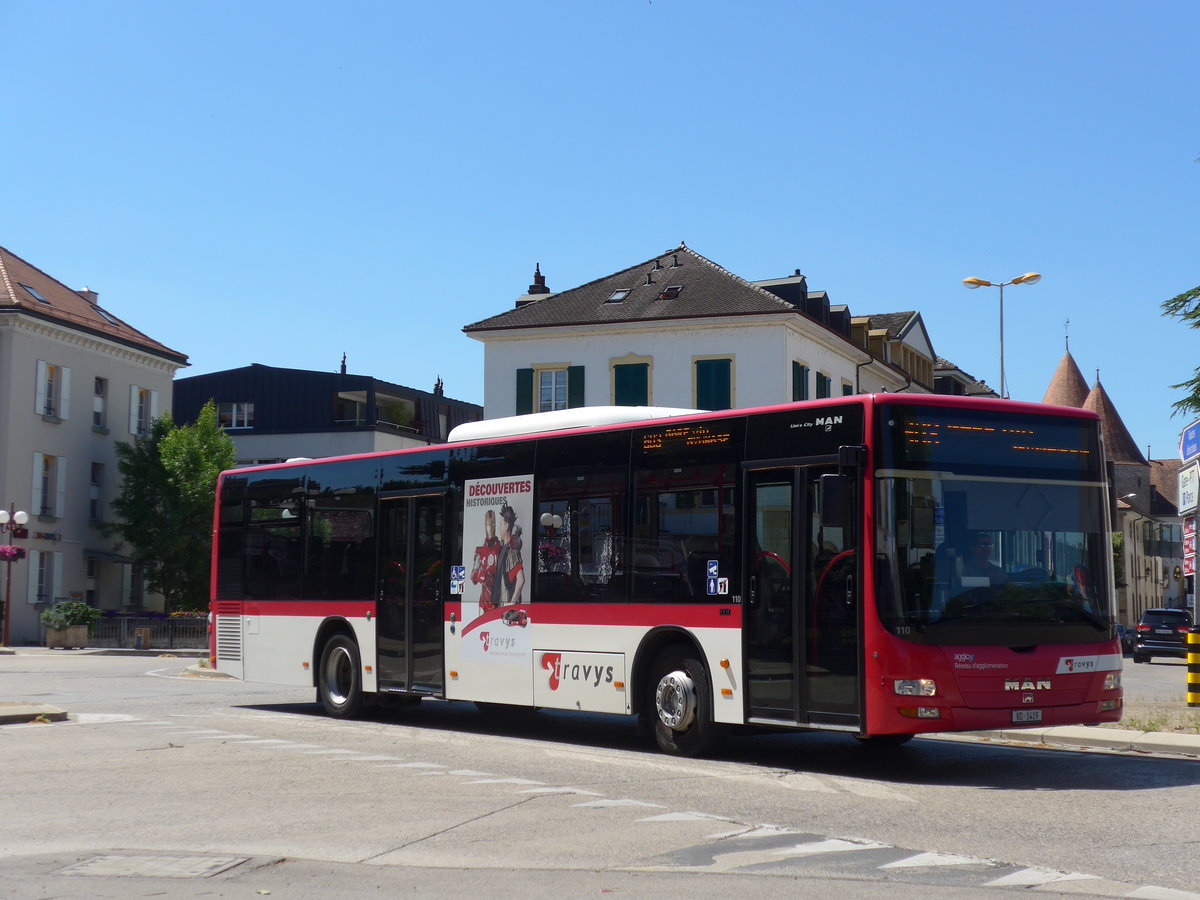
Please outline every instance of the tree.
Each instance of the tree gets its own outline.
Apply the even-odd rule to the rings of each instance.
[[[1175,316],[1192,328],[1200,329],[1200,285],[1161,303],[1161,307],[1164,315]],[[1174,389],[1184,389],[1188,394],[1172,405],[1177,413],[1200,413],[1200,366],[1194,370],[1192,378],[1178,384],[1170,385]]]
[[[233,442],[218,424],[215,404],[210,400],[202,409],[194,425],[176,426],[169,412],[154,421],[148,434],[116,445],[118,468],[122,478],[120,493],[111,506],[120,519],[106,529],[129,546],[132,559],[141,568],[147,589],[163,594],[168,612],[205,609],[208,593],[214,499],[218,473],[234,464]]]

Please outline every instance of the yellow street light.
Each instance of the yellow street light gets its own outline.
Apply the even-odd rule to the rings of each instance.
[[[1000,376],[999,391],[1002,398],[1008,398],[1006,386],[1004,363],[1004,324],[1003,301],[1003,288],[1008,285],[1027,284],[1032,285],[1040,281],[1042,276],[1035,272],[1030,272],[1001,283],[997,283],[976,277],[967,277],[962,280],[963,285],[969,289],[976,289],[982,287],[997,287],[999,291],[999,335],[1000,357]]]

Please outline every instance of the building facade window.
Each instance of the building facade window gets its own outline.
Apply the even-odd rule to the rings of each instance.
[[[142,436],[149,434],[152,422],[158,417],[158,392],[136,386],[130,388],[130,405],[129,430],[131,434]]]
[[[48,604],[54,602],[62,582],[62,569],[63,553],[54,551],[29,550],[29,577],[27,599],[30,604]]]
[[[827,398],[831,396],[831,390],[832,380],[830,376],[821,372],[816,372],[816,399]]]
[[[540,370],[537,374],[538,382],[537,386],[538,398],[537,412],[567,409],[567,369],[562,369],[548,369]]]
[[[580,407],[584,406],[585,392],[584,367],[559,364],[548,364],[516,370],[515,414],[519,415],[538,412]]]
[[[734,395],[733,386],[733,360],[727,357],[694,359],[693,367],[695,408],[705,410],[719,410],[732,408]]]
[[[810,398],[809,382],[810,378],[810,368],[805,364],[799,361],[792,361],[792,401],[804,401]]]
[[[37,364],[35,410],[39,415],[60,419],[69,418],[70,369],[39,360]]]
[[[612,377],[612,403],[617,406],[650,406],[650,358],[630,355],[610,362]]]
[[[254,402],[226,402],[218,404],[218,424],[225,429],[239,429],[250,428],[254,426],[255,414]]]
[[[107,431],[107,404],[108,380],[97,376],[94,380],[93,401],[93,428],[102,431]]]
[[[842,380],[841,391],[842,396],[851,396],[854,392],[854,387],[850,382]]]
[[[34,514],[45,517],[63,517],[66,476],[66,459],[61,456],[34,452],[32,510]]]
[[[89,491],[89,520],[93,522],[101,522],[103,517],[102,501],[101,494],[104,478],[104,464],[93,462],[91,466],[91,473]]]

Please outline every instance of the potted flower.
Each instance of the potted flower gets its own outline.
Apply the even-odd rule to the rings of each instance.
[[[51,606],[42,612],[41,621],[47,630],[47,648],[63,648],[86,647],[89,630],[101,616],[100,611],[80,601],[64,601]]]
[[[0,562],[14,562],[23,559],[26,555],[26,550],[22,547],[10,544],[0,544]]]

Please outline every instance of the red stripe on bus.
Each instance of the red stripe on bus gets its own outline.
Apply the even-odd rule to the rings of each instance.
[[[742,606],[733,604],[557,603],[533,603],[493,610],[465,625],[464,633],[492,623],[507,624],[502,618],[506,611],[523,611],[529,623],[564,625],[628,626],[651,627],[662,625],[676,625],[694,628],[740,628],[742,624]],[[376,603],[360,600],[289,600],[247,601],[240,602],[241,615],[364,618],[377,612]],[[456,622],[462,623],[460,604],[456,602],[445,605],[445,622],[453,615]],[[238,601],[225,601],[226,611]]]

